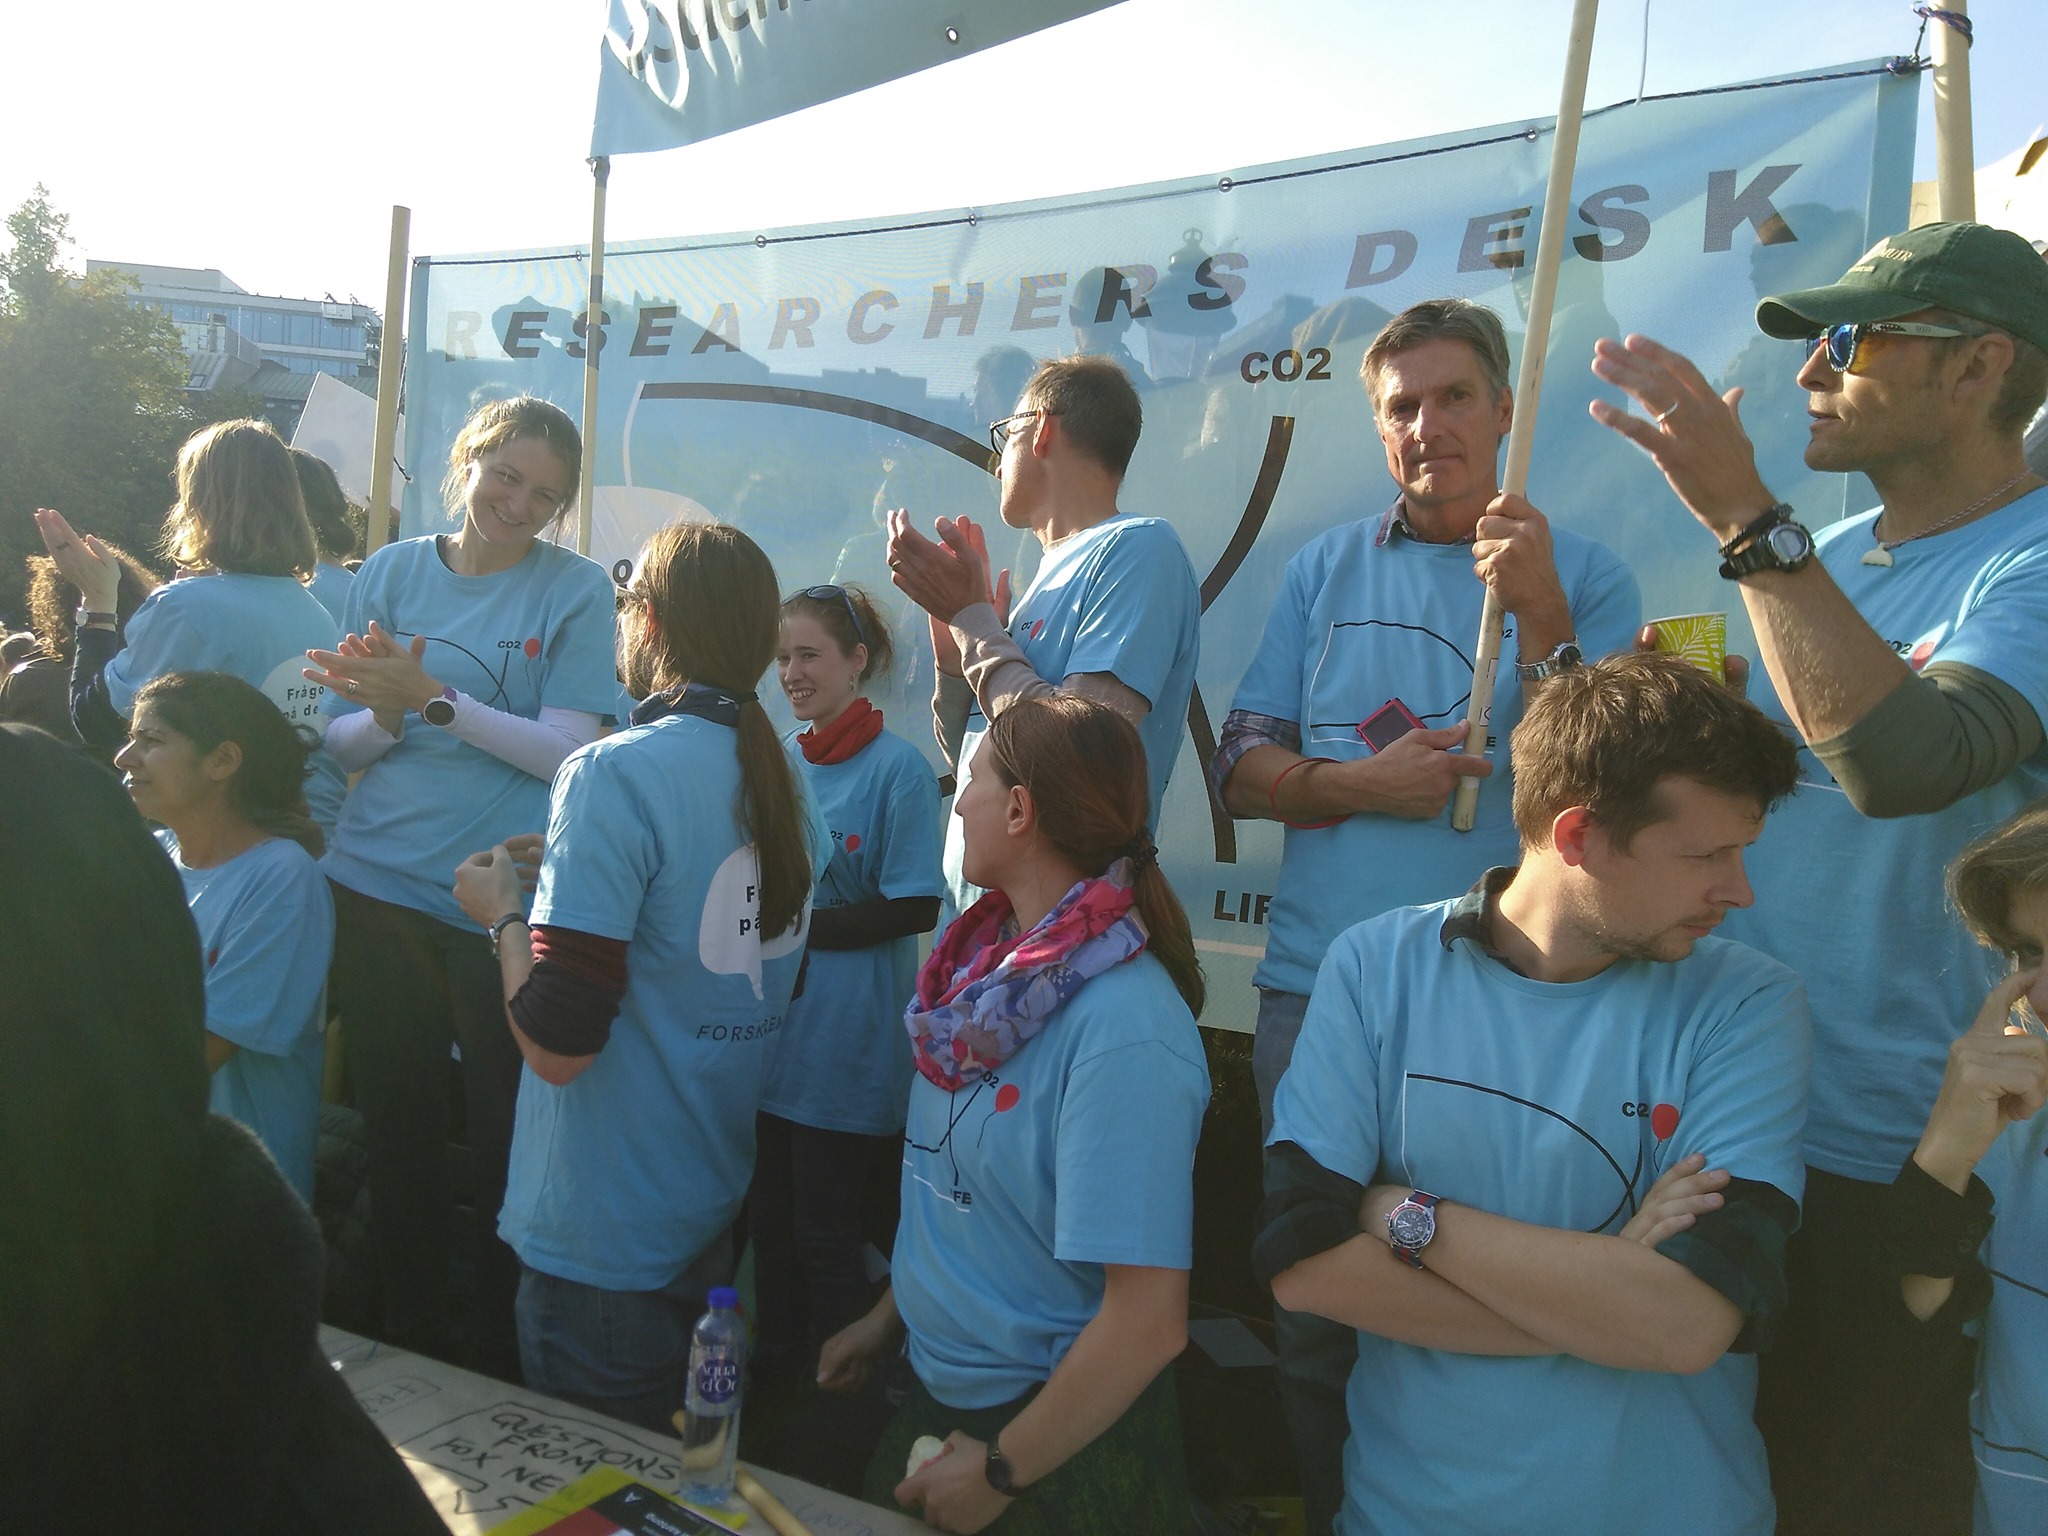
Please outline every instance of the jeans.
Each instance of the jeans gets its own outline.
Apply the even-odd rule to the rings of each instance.
[[[757,1117],[757,1161],[748,1203],[748,1228],[756,1259],[757,1362],[764,1371],[801,1365],[809,1375],[824,1340],[864,1314],[872,1296],[863,1256],[862,1195],[873,1157],[900,1151],[900,1136],[880,1137],[820,1129],[761,1112]]]
[[[527,1386],[668,1436],[675,1432],[671,1415],[683,1405],[692,1330],[706,1309],[709,1289],[730,1282],[732,1267],[730,1234],[719,1237],[660,1290],[643,1292],[608,1290],[523,1267],[517,1291],[519,1354]]]
[[[344,1049],[354,1096],[365,1119],[372,1236],[382,1291],[386,1339],[443,1358],[451,1349],[449,1281],[455,1222],[450,1163],[451,1049],[458,1041],[475,1217],[476,1315],[468,1358],[498,1374],[514,1370],[513,1297],[518,1278],[518,1260],[495,1234],[503,1197],[522,1059],[506,1018],[499,967],[486,936],[332,883],[337,927],[329,994],[342,1020]]]
[[[1355,1330],[1310,1314],[1290,1311],[1275,1304],[1273,1311],[1279,1360],[1276,1384],[1295,1451],[1303,1499],[1305,1527],[1310,1536],[1329,1536],[1342,1501],[1343,1449],[1349,1432],[1344,1392],[1358,1356]],[[1303,995],[1261,987],[1251,1063],[1261,1111],[1263,1137],[1272,1135],[1274,1093],[1292,1058],[1309,999]]]

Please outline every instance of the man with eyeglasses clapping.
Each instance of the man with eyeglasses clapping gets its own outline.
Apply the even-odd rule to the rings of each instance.
[[[1882,505],[1812,536],[1763,483],[1738,415],[1739,389],[1721,397],[1689,360],[1643,336],[1597,343],[1592,370],[1643,406],[1647,420],[1595,401],[1593,416],[1648,451],[1682,501],[1720,546],[1720,575],[1738,584],[1764,664],[1753,685],[1758,704],[1802,738],[1808,788],[1779,810],[1752,868],[1757,904],[1728,923],[1729,933],[1800,970],[1813,1003],[1815,1045],[1803,1228],[1787,1256],[1792,1305],[1758,1395],[1784,1532],[1961,1532],[1969,1527],[1968,1344],[1902,1377],[1886,1257],[1911,1235],[1887,1231],[1885,1190],[1910,1156],[1940,1084],[1949,1040],[1972,1014],[1988,980],[1966,932],[1943,906],[1940,870],[1966,843],[2048,789],[2048,490],[2023,457],[2023,433],[2048,392],[2048,266],[2021,236],[1975,223],[1937,223],[1882,240],[1833,285],[1764,299],[1756,317],[1765,334],[1804,342],[1810,469],[1868,475]]]

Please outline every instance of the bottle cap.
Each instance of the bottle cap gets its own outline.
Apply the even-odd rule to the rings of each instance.
[[[719,1286],[710,1288],[707,1298],[709,1307],[714,1310],[737,1310],[739,1303],[739,1295],[736,1288],[729,1286]]]

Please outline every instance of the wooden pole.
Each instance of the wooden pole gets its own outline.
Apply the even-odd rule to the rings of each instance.
[[[1969,65],[1970,45],[1966,36],[1937,16],[1931,18],[1937,173],[1937,215],[1941,222],[1975,220],[1975,177]],[[1967,17],[1966,0],[1943,0],[1943,9]]]
[[[392,507],[391,497],[405,331],[404,314],[409,237],[409,208],[394,205],[392,209],[385,300],[382,321],[370,490],[366,518],[365,557],[386,544]]]
[[[1598,0],[1575,0],[1549,173],[1541,219],[1526,332],[1518,376],[1502,486],[1505,493],[1525,494],[1578,143]],[[1503,630],[1504,613],[1489,587],[1485,597],[1475,654],[1475,668],[1467,718],[1470,726],[1464,750],[1478,756],[1490,756],[1492,701]],[[1481,779],[1468,777],[1461,779],[1453,804],[1452,827],[1459,832],[1469,832],[1475,824]]]
[[[581,422],[582,461],[580,466],[576,534],[576,551],[588,555],[591,541],[598,428],[599,357],[602,341],[603,266],[605,213],[610,159],[601,156],[590,161],[594,180],[592,226],[584,346],[584,379]]]

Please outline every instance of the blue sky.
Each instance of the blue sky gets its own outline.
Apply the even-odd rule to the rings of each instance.
[[[349,7],[235,0],[180,7],[150,0],[111,0],[88,8],[37,5],[10,15],[0,67],[0,204],[11,210],[41,180],[73,221],[79,256],[221,268],[254,291],[381,300],[389,205],[413,207],[413,251],[436,254],[581,243],[589,226],[588,137],[603,0],[353,0]],[[1570,0],[1287,0],[1129,0],[1106,11],[955,64],[688,149],[615,162],[609,230],[613,239],[659,238],[1021,199],[1228,168],[1554,112]],[[1646,57],[1649,92],[1673,91],[1910,51],[1919,24],[1905,0],[1650,0],[1645,57],[1643,0],[1607,0],[1597,34],[1588,105],[1633,97]],[[2013,151],[2048,120],[2038,63],[2048,57],[2048,7],[2039,0],[1977,0],[1973,66],[1978,164]],[[1931,91],[1924,91],[1918,176],[1932,175]]]

